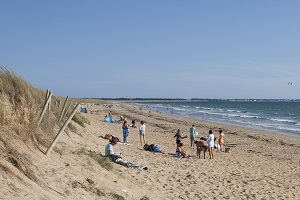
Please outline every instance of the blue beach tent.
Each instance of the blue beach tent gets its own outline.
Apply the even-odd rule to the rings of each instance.
[[[87,113],[87,109],[84,107],[82,107],[80,111],[80,112]]]

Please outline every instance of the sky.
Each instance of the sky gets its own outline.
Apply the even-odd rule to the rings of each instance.
[[[187,1],[177,0],[112,0],[108,1],[100,0],[0,0],[0,64],[22,78],[35,87],[45,90],[49,90],[56,96],[82,98],[205,98],[240,99],[300,99],[300,1],[296,0],[251,0],[246,1],[236,0],[191,0]]]

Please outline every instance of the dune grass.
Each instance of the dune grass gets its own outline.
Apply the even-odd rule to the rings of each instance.
[[[46,91],[34,87],[17,75],[0,65],[0,123],[1,127],[0,132],[0,147],[2,151],[3,158],[9,162],[30,179],[39,184],[43,180],[40,180],[36,177],[32,168],[32,164],[29,157],[20,153],[14,144],[23,143],[28,146],[42,147],[40,146],[48,147],[62,125],[58,121],[61,109],[59,102],[63,102],[64,98],[52,95],[50,107],[52,109],[47,110],[40,124],[38,122],[46,100]],[[89,154],[94,159],[104,168],[108,170],[111,170],[113,166],[110,160],[94,153]],[[73,121],[83,127],[90,122],[83,116],[79,113],[75,113],[77,114],[73,117]],[[56,148],[56,153],[63,154],[63,150]],[[8,171],[9,169],[0,165],[0,169]],[[104,195],[100,190],[97,191],[97,195]],[[69,130],[74,131],[75,129],[73,125]],[[77,99],[76,102],[79,103],[81,99]],[[10,141],[14,141],[14,143],[10,144]]]

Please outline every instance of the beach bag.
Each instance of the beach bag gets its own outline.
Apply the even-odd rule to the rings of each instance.
[[[230,147],[226,147],[225,150],[226,153],[230,153],[231,152],[231,148]]]
[[[220,151],[221,149],[220,145],[218,143],[217,145],[217,150]]]
[[[105,139],[111,140],[112,139],[112,135],[111,134],[107,134],[104,136],[104,140]]]

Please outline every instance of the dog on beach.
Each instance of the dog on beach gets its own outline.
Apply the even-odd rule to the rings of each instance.
[[[200,159],[201,152],[203,152],[204,158],[205,160],[206,156],[207,155],[205,155],[208,149],[208,146],[205,140],[199,140],[201,141],[196,141],[194,142],[197,148],[197,157]]]

